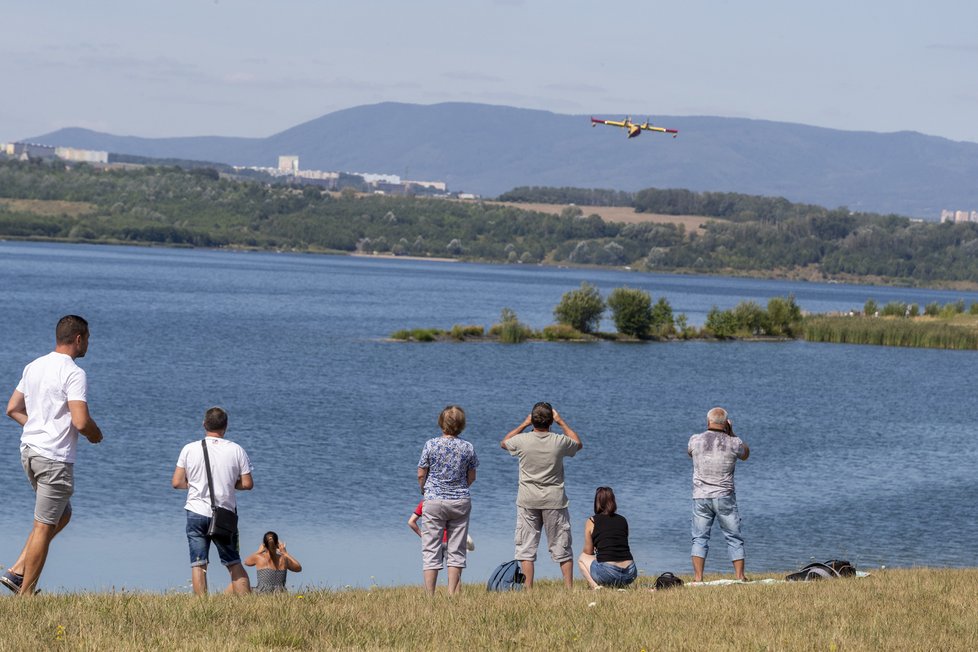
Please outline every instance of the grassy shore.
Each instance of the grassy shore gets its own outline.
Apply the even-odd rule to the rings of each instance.
[[[940,318],[923,316],[914,318],[849,316],[811,316],[804,320],[804,338],[809,341],[818,342],[877,345],[906,347],[969,350],[978,350],[978,316],[970,314],[962,314],[947,318]]]
[[[242,597],[216,595],[204,600],[190,596],[129,593],[48,595],[30,599],[0,599],[0,650],[56,649],[81,650],[165,649],[170,650],[368,649],[697,650],[972,650],[978,647],[978,569],[958,570],[915,569],[876,571],[868,578],[768,585],[755,584],[711,587],[689,587],[649,593],[650,578],[640,578],[638,588],[590,592],[581,581],[572,593],[545,581],[531,593],[489,594],[481,584],[466,585],[460,596],[426,599],[420,586],[336,591],[297,591],[287,595]]]

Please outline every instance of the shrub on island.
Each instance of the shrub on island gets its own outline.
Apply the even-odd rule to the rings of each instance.
[[[554,315],[558,323],[566,324],[583,333],[591,333],[595,331],[600,323],[605,307],[605,303],[596,287],[584,281],[579,289],[566,292],[562,297],[560,302],[554,310]]]
[[[470,325],[454,324],[450,332],[451,337],[458,340],[464,340],[470,337],[483,337],[485,333],[484,327],[480,325]]]
[[[589,339],[589,336],[581,332],[566,324],[553,324],[545,327],[542,331],[543,338],[547,341],[576,341]]]
[[[619,333],[628,336],[639,338],[646,337],[649,333],[652,323],[652,302],[649,293],[639,289],[621,287],[613,290],[608,297],[607,304],[612,312],[612,319]]]
[[[498,337],[500,342],[510,344],[521,343],[533,336],[533,332],[530,327],[520,322],[517,317],[515,312],[509,308],[502,308],[500,322],[492,326],[489,331],[489,335]]]
[[[404,329],[396,331],[391,335],[391,339],[406,341],[429,342],[436,341],[440,335],[444,335],[444,330],[431,328],[427,329],[421,328],[416,329]]]

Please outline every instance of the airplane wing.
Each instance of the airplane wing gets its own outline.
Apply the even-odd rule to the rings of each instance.
[[[656,132],[674,134],[678,134],[678,130],[659,127],[651,125],[640,125],[642,129]]]
[[[606,120],[591,117],[592,127],[596,124],[602,124],[610,126],[625,127],[626,125],[624,121],[620,121]]]

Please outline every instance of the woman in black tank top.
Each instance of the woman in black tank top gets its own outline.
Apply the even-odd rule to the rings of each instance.
[[[579,568],[593,590],[606,586],[620,588],[630,584],[637,578],[637,569],[632,557],[628,542],[628,527],[627,520],[617,513],[617,505],[613,490],[609,487],[598,487],[595,494],[594,505],[595,514],[586,521],[585,526],[583,551],[578,560]]]

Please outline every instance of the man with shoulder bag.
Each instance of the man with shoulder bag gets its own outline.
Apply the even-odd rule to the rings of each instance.
[[[251,593],[250,581],[240,559],[235,490],[251,490],[253,486],[252,472],[253,467],[247,454],[241,446],[224,438],[228,422],[227,414],[222,408],[213,407],[206,412],[203,424],[206,435],[203,440],[194,441],[184,446],[178,459],[172,480],[172,488],[189,490],[185,507],[187,518],[186,531],[190,552],[193,590],[198,596],[207,594],[207,572],[210,544],[215,543],[222,564],[227,567],[232,580],[227,592],[239,594]]]

